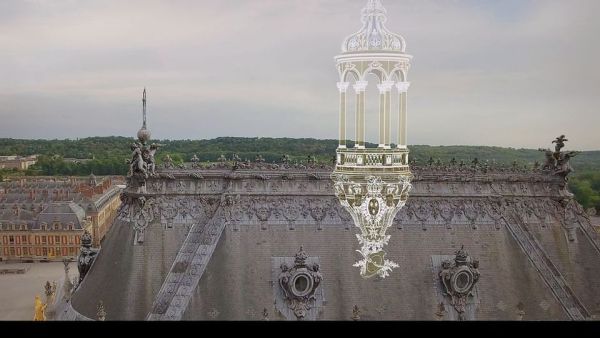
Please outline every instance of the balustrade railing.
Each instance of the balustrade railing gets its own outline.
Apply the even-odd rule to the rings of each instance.
[[[339,149],[337,152],[337,166],[381,167],[403,167],[408,166],[408,151],[401,149],[380,149],[378,148],[374,149],[367,148],[365,149]]]

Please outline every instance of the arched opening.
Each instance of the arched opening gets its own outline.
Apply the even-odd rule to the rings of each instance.
[[[346,95],[346,146],[349,148],[354,147],[358,136],[356,132],[357,112],[357,96],[354,87],[357,81],[359,81],[359,76],[353,71],[346,73],[344,81],[349,83]]]
[[[400,95],[397,86],[397,82],[403,82],[403,76],[398,70],[391,75],[390,81],[394,81],[394,86],[391,91],[391,110],[390,114],[391,134],[391,143],[392,148],[396,147],[400,141],[400,108],[401,110],[400,101]]]
[[[383,72],[380,70],[373,69],[366,74],[365,79],[368,83],[365,94],[365,142],[367,143],[379,145],[380,113],[381,96],[378,87],[381,83],[383,78]]]

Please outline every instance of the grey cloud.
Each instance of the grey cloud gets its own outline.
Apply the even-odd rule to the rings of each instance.
[[[139,99],[142,86],[149,87],[150,119],[154,136],[162,138],[208,138],[220,136],[278,136],[332,138],[337,137],[337,77],[333,60],[344,37],[360,29],[360,12],[365,0],[157,1],[37,1],[3,1],[0,6],[0,88],[0,137],[79,137],[95,135],[133,135],[139,124]],[[570,146],[582,149],[600,149],[600,137],[596,131],[600,122],[599,67],[600,47],[593,42],[600,23],[592,16],[600,10],[600,1],[509,1],[504,4],[476,1],[383,1],[388,10],[388,27],[406,37],[409,52],[415,56],[409,78],[412,83],[409,100],[409,142],[417,144],[483,144],[520,147],[539,147],[560,133],[572,134]],[[374,126],[369,126],[369,135],[375,136]]]

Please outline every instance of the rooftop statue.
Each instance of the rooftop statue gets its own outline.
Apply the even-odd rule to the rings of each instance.
[[[558,137],[553,141],[552,142],[553,144],[556,143],[555,150],[557,153],[561,151],[562,148],[564,148],[565,144],[564,142],[568,141],[568,139],[566,139],[565,135],[562,135]]]
[[[568,175],[573,171],[573,169],[570,163],[570,159],[574,157],[580,153],[576,151],[571,151],[567,152],[561,151],[565,146],[565,142],[569,140],[563,134],[555,139],[555,140],[551,142],[556,144],[554,153],[549,149],[543,149],[541,148],[538,150],[545,153],[546,160],[543,166],[542,165],[542,170],[562,177],[566,180]]]
[[[163,164],[164,168],[169,169],[175,168],[174,167],[174,162],[170,155],[168,154],[166,154],[165,159],[164,157]]]
[[[150,176],[155,176],[156,174],[155,170],[156,168],[155,159],[155,155],[157,151],[161,145],[157,144],[153,144],[148,148],[144,147],[142,154],[142,157],[147,166],[147,174]]]
[[[86,230],[81,237],[81,242],[82,244],[78,258],[78,267],[79,275],[78,286],[82,282],[87,273],[91,267],[98,253],[98,250],[91,247],[92,242],[92,238],[90,233]]]
[[[128,175],[130,178],[136,174],[142,174],[147,179],[147,166],[142,156],[142,152],[141,145],[135,141],[131,146],[132,153],[131,158],[128,162],[130,165],[130,169]]]
[[[151,135],[150,131],[147,129],[146,114],[146,91],[144,88],[143,99],[143,123],[142,127],[137,134],[138,141],[133,143],[131,147],[132,152],[131,159],[127,161],[130,167],[127,177],[130,184],[139,187],[142,191],[145,189],[146,181],[149,177],[155,177],[156,175],[155,169],[156,169],[155,155],[158,149],[162,145],[158,144],[154,144],[148,145]]]
[[[45,311],[47,304],[43,304],[39,295],[35,295],[34,312],[34,316],[33,320],[36,321],[44,321],[46,320]]]

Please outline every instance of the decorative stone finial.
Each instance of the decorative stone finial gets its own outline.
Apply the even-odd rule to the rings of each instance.
[[[464,249],[464,245],[462,245],[460,249],[455,253],[455,262],[457,266],[459,266],[467,264],[468,260],[468,254]]]
[[[82,234],[81,239],[82,247],[90,248],[92,244],[92,237],[90,233],[86,230],[85,229],[83,236]]]
[[[301,246],[299,251],[298,252],[295,256],[295,264],[298,266],[305,266],[306,264],[305,265],[306,260],[308,257],[307,253],[304,251],[302,246]]]
[[[356,321],[360,320],[360,310],[358,306],[359,305],[354,305],[352,311],[352,320]]]
[[[144,88],[143,95],[142,104],[143,102],[143,123],[142,128],[138,131],[137,136],[140,142],[144,145],[149,141],[151,137],[151,133],[150,132],[147,128],[147,124],[146,115],[147,117],[146,108],[146,88]]]
[[[92,237],[90,233],[86,230],[81,237],[81,243],[82,243],[80,251],[78,258],[78,264],[79,278],[76,285],[80,285],[84,278],[87,273],[91,267],[98,253],[98,249],[91,248],[92,242]]]
[[[525,308],[524,304],[521,302],[520,301],[517,305],[517,320],[523,320],[523,318],[525,314],[524,308]]]
[[[97,306],[97,317],[98,321],[105,321],[106,315],[105,309],[102,300],[100,300]]]
[[[436,318],[439,320],[443,319],[445,315],[446,311],[445,306],[443,302],[440,302],[437,307],[437,311],[435,313]]]

